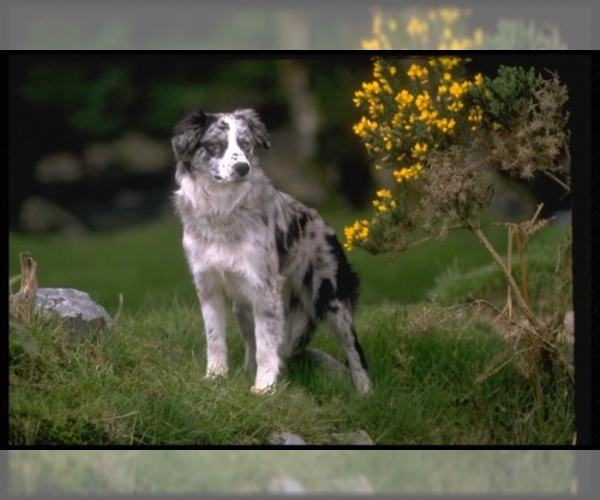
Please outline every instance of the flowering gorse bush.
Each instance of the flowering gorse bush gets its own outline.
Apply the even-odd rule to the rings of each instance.
[[[355,93],[354,104],[367,112],[354,127],[354,131],[362,140],[377,169],[389,169],[399,185],[398,192],[380,191],[373,204],[378,210],[370,223],[363,221],[346,229],[346,249],[360,246],[373,253],[404,249],[404,245],[411,243],[407,233],[418,226],[418,217],[425,217],[422,226],[427,230],[443,219],[442,235],[446,233],[450,223],[457,223],[460,216],[469,217],[491,201],[489,186],[481,186],[483,170],[474,162],[488,146],[483,146],[493,138],[503,137],[516,123],[541,83],[531,70],[527,72],[520,68],[500,67],[496,79],[477,74],[471,80],[465,76],[465,65],[469,60],[455,57],[431,58],[422,64],[411,64],[407,71],[400,72],[393,60],[379,59],[375,61],[373,71],[374,81],[363,83],[363,88]],[[408,192],[405,184],[424,178],[418,187],[427,191],[438,190],[421,202],[421,210],[407,210]],[[464,156],[465,149],[458,146],[471,145],[465,161],[456,162],[455,155]],[[432,175],[425,165],[433,161],[441,165]],[[494,160],[494,155],[488,155],[487,165]],[[463,188],[470,188],[469,201]]]
[[[353,128],[375,163],[375,168],[390,170],[396,182],[396,188],[379,190],[373,203],[375,209],[372,219],[359,221],[345,228],[345,248],[350,251],[356,246],[373,253],[398,252],[431,237],[445,238],[451,228],[469,229],[495,260],[505,277],[511,294],[530,325],[525,336],[534,359],[553,359],[559,356],[555,345],[559,326],[564,318],[566,305],[557,311],[551,327],[535,315],[530,307],[525,280],[520,291],[512,276],[509,259],[507,266],[489,242],[480,226],[481,212],[492,202],[493,182],[489,172],[494,169],[506,171],[512,176],[527,179],[538,173],[549,176],[569,192],[570,181],[561,162],[568,153],[569,132],[565,128],[568,115],[562,108],[568,96],[566,87],[560,84],[556,73],[549,80],[521,68],[500,67],[494,79],[477,73],[471,78],[466,77],[465,66],[469,60],[455,57],[440,57],[407,64],[389,59],[376,59],[373,68],[373,82],[365,82],[355,94],[354,103],[366,113]],[[530,222],[508,229],[521,240],[520,252],[527,236],[544,227],[548,221]],[[569,270],[569,252],[565,252],[563,268]],[[568,362],[560,362],[572,376]]]

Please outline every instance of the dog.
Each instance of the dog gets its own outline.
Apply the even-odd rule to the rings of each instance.
[[[270,147],[270,136],[258,115],[253,109],[239,109],[231,113],[206,113],[201,110],[194,111],[177,125],[171,143],[175,156],[177,189],[174,195],[174,206],[183,226],[183,246],[201,306],[207,342],[207,377],[226,375],[228,370],[226,338],[226,295],[232,299],[234,316],[245,343],[245,367],[256,373],[252,392],[259,393],[273,389],[284,360],[307,345],[319,321],[329,328],[342,345],[354,385],[360,394],[370,393],[372,386],[364,354],[354,329],[354,312],[360,280],[350,266],[333,229],[312,209],[274,188],[260,166],[256,150]]]

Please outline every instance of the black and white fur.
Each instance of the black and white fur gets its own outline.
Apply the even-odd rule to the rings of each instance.
[[[353,313],[358,293],[359,281],[348,262],[332,228],[313,210],[274,188],[261,169],[256,152],[257,147],[270,148],[269,134],[254,110],[242,109],[229,114],[209,114],[199,110],[191,114],[177,126],[172,143],[177,162],[176,177],[179,188],[175,193],[175,206],[184,226],[183,245],[200,301],[207,337],[207,376],[226,375],[228,368],[225,323],[225,295],[233,299],[233,312],[245,343],[245,366],[257,372],[252,391],[261,392],[274,386],[283,360],[308,343],[318,321],[322,321],[335,335],[343,347],[354,384],[360,393],[368,393],[372,386],[363,352],[355,333]]]

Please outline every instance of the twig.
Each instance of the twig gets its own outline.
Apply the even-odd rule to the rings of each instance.
[[[37,279],[37,265],[28,252],[20,253],[21,275],[22,275],[17,306],[17,314],[22,321],[28,325],[30,324],[33,307],[35,300],[38,286]]]

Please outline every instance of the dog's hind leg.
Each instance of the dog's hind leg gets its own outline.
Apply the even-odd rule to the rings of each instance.
[[[233,307],[233,313],[242,336],[245,342],[245,367],[254,374],[256,370],[256,350],[255,327],[252,312],[252,308],[251,304],[245,303],[234,302]]]
[[[343,301],[336,301],[335,306],[330,308],[325,314],[323,320],[324,324],[330,329],[341,344],[350,369],[353,382],[359,393],[366,394],[370,392],[372,388],[372,383],[368,374],[368,369],[366,360],[361,346],[358,340],[354,327],[354,322],[351,310],[347,307]]]

